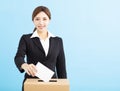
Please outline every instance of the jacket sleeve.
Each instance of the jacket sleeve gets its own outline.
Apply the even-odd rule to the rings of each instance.
[[[21,70],[21,66],[24,62],[25,64],[24,57],[25,59],[26,49],[26,44],[24,36],[25,37],[24,35],[23,35],[20,40],[19,43],[19,44],[16,55],[14,59],[15,63],[17,67],[21,73],[25,71],[22,69]]]
[[[63,45],[62,39],[60,37],[59,42],[60,51],[58,56],[57,59],[56,67],[57,73],[58,78],[67,78],[66,68],[65,57]]]

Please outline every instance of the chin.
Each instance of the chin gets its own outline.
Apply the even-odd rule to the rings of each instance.
[[[39,32],[41,32],[45,31],[45,29],[38,29]]]

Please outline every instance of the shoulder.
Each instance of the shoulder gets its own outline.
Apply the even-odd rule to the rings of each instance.
[[[56,36],[54,37],[51,38],[57,41],[62,41],[62,38],[58,36]]]
[[[30,38],[32,35],[32,33],[28,33],[30,34],[23,34],[21,37],[21,39],[30,39]]]
[[[55,37],[50,38],[55,42],[61,44],[63,44],[63,39],[60,37],[57,36]]]
[[[26,38],[30,38],[32,35],[32,33],[28,33],[30,34],[23,34],[22,37]]]
[[[30,38],[32,34],[33,33],[28,33],[30,34],[23,34],[20,39],[21,41],[25,41],[30,40]]]

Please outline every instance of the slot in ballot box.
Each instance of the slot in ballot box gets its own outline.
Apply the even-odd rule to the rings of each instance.
[[[26,79],[26,81],[24,83],[24,91],[70,91],[69,83],[68,79],[52,79],[48,82],[43,82],[42,80],[38,79]]]

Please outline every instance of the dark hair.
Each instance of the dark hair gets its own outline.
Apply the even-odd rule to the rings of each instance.
[[[33,21],[35,16],[42,11],[48,15],[46,16],[50,17],[48,18],[51,19],[51,15],[50,11],[47,7],[43,6],[39,6],[35,8],[32,15],[32,21]],[[35,28],[34,28],[33,32],[37,29]]]

